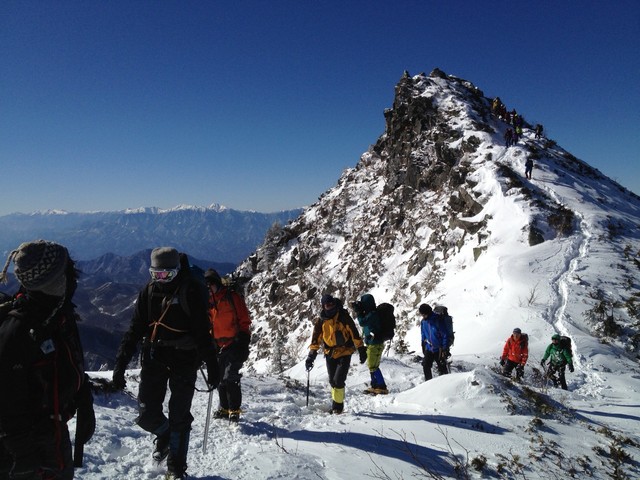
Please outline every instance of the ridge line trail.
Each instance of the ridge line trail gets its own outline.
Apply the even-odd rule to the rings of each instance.
[[[564,249],[564,264],[566,268],[554,277],[551,286],[556,295],[556,299],[551,304],[547,311],[549,320],[560,333],[572,339],[573,361],[576,372],[580,371],[583,376],[581,380],[576,379],[579,383],[577,390],[586,389],[588,393],[597,395],[605,386],[604,381],[596,372],[587,369],[588,365],[583,361],[584,357],[580,353],[580,346],[576,340],[576,333],[580,331],[566,314],[566,309],[570,299],[570,287],[575,273],[578,269],[581,261],[586,258],[589,252],[592,235],[589,225],[583,214],[572,208],[550,187],[545,184],[541,187],[557,204],[562,205],[571,210],[576,215],[578,230],[566,239],[568,248]]]
[[[557,261],[558,269],[549,280],[552,296],[549,305],[543,315],[559,334],[572,338],[572,345],[574,364],[576,372],[580,371],[581,377],[576,376],[579,390],[585,388],[589,393],[597,395],[605,386],[604,381],[597,373],[589,369],[586,361],[580,353],[580,345],[576,340],[576,333],[580,332],[580,328],[565,314],[571,298],[571,285],[582,260],[588,256],[593,235],[590,226],[581,212],[574,208],[576,203],[564,198],[554,189],[554,185],[559,184],[561,179],[556,177],[545,163],[538,161],[537,166],[537,178],[533,181],[539,189],[547,194],[552,201],[570,210],[576,217],[576,231],[569,236],[557,238],[560,248],[558,252],[562,257]],[[528,155],[514,155],[515,151],[503,147],[502,154],[495,160],[507,163],[513,166],[525,160]]]

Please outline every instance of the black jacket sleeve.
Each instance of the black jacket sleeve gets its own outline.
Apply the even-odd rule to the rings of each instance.
[[[125,334],[121,342],[116,358],[115,366],[114,370],[124,370],[133,356],[141,340],[144,336],[148,327],[147,323],[148,315],[148,288],[146,287],[139,293],[138,297],[129,329]]]

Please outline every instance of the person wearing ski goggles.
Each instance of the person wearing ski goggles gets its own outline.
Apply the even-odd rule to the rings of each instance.
[[[166,269],[160,268],[155,268],[151,267],[153,268],[149,268],[150,275],[153,282],[168,283],[175,279],[179,271],[179,268]]]

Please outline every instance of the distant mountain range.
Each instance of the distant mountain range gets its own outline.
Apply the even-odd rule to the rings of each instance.
[[[82,273],[74,300],[83,322],[80,327],[87,365],[90,370],[97,370],[104,366],[112,366],[115,353],[123,333],[128,327],[138,292],[148,280],[151,248],[168,245],[187,253],[192,263],[203,269],[214,267],[223,275],[232,271],[238,263],[250,255],[263,240],[269,230],[285,224],[300,214],[301,210],[293,210],[274,213],[263,213],[233,210],[217,205],[206,207],[181,206],[168,210],[152,208],[114,212],[74,213],[55,211],[0,216],[0,253],[3,263],[9,252],[23,242],[40,238],[58,242],[67,247]],[[17,290],[18,284],[11,274],[9,284],[1,286],[2,291],[9,293]]]
[[[23,242],[40,238],[58,242],[66,246],[75,260],[91,260],[108,253],[125,256],[160,245],[170,245],[193,256],[211,261],[237,263],[248,257],[263,240],[265,233],[274,224],[284,225],[300,214],[301,209],[270,213],[233,210],[215,204],[208,207],[179,206],[168,210],[149,208],[109,212],[73,213],[54,211],[0,216],[0,254],[6,254]]]

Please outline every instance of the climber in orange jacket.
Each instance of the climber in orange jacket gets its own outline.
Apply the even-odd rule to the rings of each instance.
[[[507,340],[504,346],[502,355],[500,361],[500,365],[503,366],[503,374],[510,377],[514,367],[516,371],[516,379],[519,380],[522,378],[524,371],[524,367],[528,359],[528,335],[522,333],[520,328],[515,328],[512,334]]]
[[[209,313],[212,326],[212,334],[218,355],[219,383],[218,387],[219,401],[219,408],[214,414],[215,418],[225,418],[233,422],[238,422],[240,418],[242,397],[240,382],[242,375],[239,371],[249,356],[250,332],[251,322],[248,310],[244,300],[241,295],[224,285],[220,276],[215,270],[210,269],[205,272],[205,277],[209,290]]]

